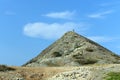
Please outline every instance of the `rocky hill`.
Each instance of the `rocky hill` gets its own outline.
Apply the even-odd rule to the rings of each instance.
[[[21,67],[12,66],[0,65],[0,80],[120,80],[120,57],[114,53],[109,50],[90,40],[74,32],[70,31],[66,33],[59,39],[47,48],[41,52],[38,56],[29,61]],[[45,66],[47,67],[42,67]]]
[[[59,39],[47,48],[44,50],[36,57],[24,64],[23,66],[30,67],[31,67],[48,66],[46,67],[51,66],[78,66],[92,64],[109,64],[113,63],[111,64],[118,63],[116,64],[120,63],[120,57],[114,53],[98,44],[89,39],[82,36],[72,31],[70,31],[66,33]]]

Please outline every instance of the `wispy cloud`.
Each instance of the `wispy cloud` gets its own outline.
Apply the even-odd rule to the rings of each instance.
[[[90,39],[97,42],[112,42],[120,39],[116,37],[112,37],[100,36],[89,36],[91,37],[87,37]]]
[[[65,32],[73,30],[73,29],[78,30],[80,31],[78,32],[82,32],[80,33],[85,32],[86,29],[84,25],[80,23],[77,23],[69,22],[61,24],[59,23],[53,23],[51,24],[39,22],[37,23],[29,23],[24,26],[24,30],[23,30],[25,35],[32,37],[35,37],[47,39],[54,39],[58,38],[64,34]]]
[[[103,18],[107,15],[113,13],[113,10],[109,10],[107,11],[101,12],[88,15],[89,18]]]
[[[53,12],[43,15],[44,16],[52,18],[65,19],[72,19],[74,17],[75,13],[75,11],[70,11],[72,12],[68,11],[63,11],[65,12]]]
[[[16,13],[12,11],[7,11],[6,10],[5,15],[16,15]]]

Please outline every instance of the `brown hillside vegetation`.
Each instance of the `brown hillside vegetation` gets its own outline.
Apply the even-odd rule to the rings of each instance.
[[[16,68],[9,67],[5,65],[0,65],[0,71],[5,71],[3,72],[8,71],[14,71],[15,69]]]
[[[13,71],[9,71],[3,72],[5,71],[0,71],[0,80],[44,80],[58,73],[71,70],[71,68],[66,68],[62,67],[64,68],[60,67],[11,67],[17,70]]]
[[[109,75],[106,75],[112,72],[120,72],[120,65],[118,64],[105,64],[107,65],[103,64],[105,65],[91,65],[87,66],[75,67],[11,67],[17,70],[13,71],[0,71],[0,80],[108,80],[105,78]],[[115,80],[113,79],[112,79],[110,80]]]

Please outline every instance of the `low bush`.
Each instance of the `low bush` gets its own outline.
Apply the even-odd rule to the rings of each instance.
[[[84,61],[83,59],[82,64],[92,64],[97,63],[97,60],[93,59],[87,59],[85,60]]]
[[[106,80],[120,80],[120,72],[111,72],[107,74],[107,76],[103,79]]]
[[[97,63],[97,60],[95,59],[87,59],[83,58],[85,59],[76,59],[75,62],[79,62],[77,63],[84,65],[93,64]]]
[[[95,51],[91,48],[86,48],[86,51],[91,52]]]
[[[54,57],[61,57],[62,56],[59,52],[55,52],[51,55]]]
[[[9,67],[5,65],[0,65],[0,71],[12,71],[16,69]]]

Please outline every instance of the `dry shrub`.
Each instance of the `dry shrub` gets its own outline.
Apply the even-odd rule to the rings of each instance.
[[[86,48],[86,51],[91,52],[95,51],[91,48]]]
[[[0,65],[0,71],[14,71],[15,69],[16,68],[9,67],[5,65]]]

